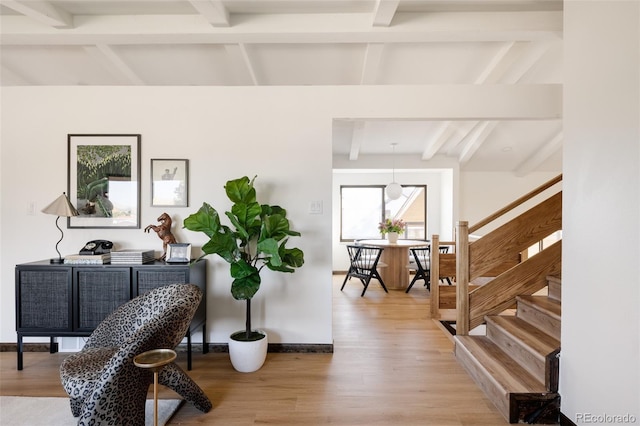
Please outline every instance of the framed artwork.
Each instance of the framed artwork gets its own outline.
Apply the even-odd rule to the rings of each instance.
[[[140,228],[140,154],[141,134],[68,134],[68,192],[71,202],[78,209],[79,216],[68,217],[68,228]]]
[[[173,243],[173,244],[167,244],[166,263],[186,263],[190,262],[191,250],[191,243]]]
[[[190,162],[186,159],[151,159],[151,180],[152,184],[151,193],[151,206],[167,207],[188,207],[188,177],[189,171],[188,166]]]

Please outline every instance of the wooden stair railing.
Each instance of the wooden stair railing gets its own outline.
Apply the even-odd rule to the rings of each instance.
[[[496,315],[513,306],[517,296],[526,295],[531,295],[547,286],[547,276],[561,274],[561,241],[558,241],[529,259],[517,265],[484,285],[477,288],[469,293],[468,329],[470,330],[482,324],[486,315]]]
[[[560,273],[561,255],[561,243],[557,243],[526,260],[519,262],[520,253],[530,246],[562,228],[562,191],[549,198],[471,244],[468,243],[470,229],[478,230],[478,226],[469,229],[466,222],[460,222],[457,229],[458,240],[456,265],[457,273],[457,293],[456,330],[458,335],[467,335],[470,330],[483,323],[485,315],[497,313],[513,305],[518,295],[531,294],[544,287],[546,276]],[[486,275],[497,277],[488,284],[469,292],[469,281]],[[561,175],[518,200],[521,204],[561,180]],[[501,211],[509,211],[516,207],[514,202]]]
[[[455,294],[448,291],[446,295],[441,295],[439,281],[441,277],[455,277],[456,271],[456,253],[440,253],[440,245],[455,246],[455,242],[446,241],[440,242],[438,235],[433,235],[431,240],[430,261],[431,268],[430,271],[430,294],[431,302],[430,304],[431,318],[440,318],[440,309],[455,309]]]
[[[526,194],[489,216],[481,220],[469,228],[469,233],[473,233],[512,210],[523,204],[529,200],[562,181],[562,173],[542,185]]]
[[[459,336],[468,334],[469,330],[482,323],[484,315],[506,308],[515,303],[515,297],[519,294],[530,294],[540,289],[546,275],[559,273],[559,264],[561,243],[545,254],[539,253],[531,258],[522,260],[520,254],[530,246],[561,229],[562,223],[562,192],[557,193],[509,222],[503,225],[474,242],[469,243],[469,235],[562,181],[562,175],[559,175],[493,214],[470,227],[464,222],[459,222],[456,232],[455,254],[440,254],[438,248],[442,244],[437,235],[433,235],[431,245],[431,318],[440,318],[440,309],[451,309],[451,290],[455,290],[456,317],[456,332]],[[485,285],[478,287],[469,283],[480,277],[498,277],[507,271],[511,271],[490,286]],[[456,276],[456,289],[444,287],[440,292],[439,279],[446,276]],[[529,283],[523,287],[519,285],[509,291],[510,283],[521,281]]]
[[[499,272],[489,274],[489,276],[496,276],[520,262],[520,253],[532,245],[562,228],[562,193],[560,192],[546,200],[469,245],[469,279],[472,280],[477,277],[484,276],[490,272]]]

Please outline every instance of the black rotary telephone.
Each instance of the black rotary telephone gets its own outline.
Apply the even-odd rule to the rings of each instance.
[[[80,250],[79,255],[95,255],[109,253],[113,247],[113,243],[111,241],[103,240],[94,240],[86,243],[84,247]]]

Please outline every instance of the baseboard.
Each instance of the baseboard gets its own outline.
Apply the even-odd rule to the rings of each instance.
[[[577,426],[576,424],[567,417],[561,412],[560,415],[560,426]]]
[[[51,352],[50,343],[23,343],[23,352]],[[0,352],[17,352],[17,343],[0,343]],[[53,352],[58,352],[58,343],[54,343]]]
[[[333,344],[290,344],[268,343],[268,353],[333,353]],[[228,344],[221,344],[223,343],[213,344],[211,342],[208,346],[210,352],[219,353],[224,352],[228,352]]]
[[[275,353],[333,353],[333,344],[290,344],[270,343],[268,346],[268,352]],[[23,343],[23,352],[51,352],[50,347],[48,343]],[[220,343],[216,344],[211,343],[207,345],[210,352],[228,352],[228,345]],[[17,343],[0,343],[0,352],[17,352]],[[192,351],[195,353],[202,353],[202,344],[192,344]],[[176,349],[177,352],[187,352],[187,344],[180,344]],[[58,352],[58,343],[54,343],[54,352]]]

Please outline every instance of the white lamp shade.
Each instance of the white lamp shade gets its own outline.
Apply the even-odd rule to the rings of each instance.
[[[77,216],[79,215],[78,211],[74,207],[64,192],[60,196],[50,204],[43,209],[42,210],[43,213],[66,217]]]
[[[401,197],[403,191],[402,190],[402,186],[396,182],[392,182],[387,185],[385,191],[386,189],[386,194],[389,199],[394,200],[395,200]]]

